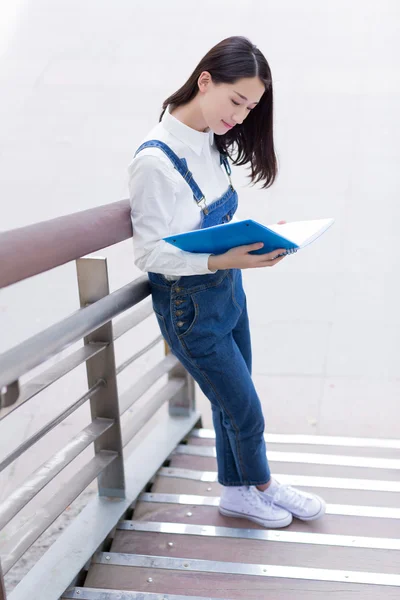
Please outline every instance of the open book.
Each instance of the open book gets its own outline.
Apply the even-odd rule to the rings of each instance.
[[[190,252],[202,253],[221,254],[235,247],[260,242],[264,243],[264,247],[251,253],[262,254],[281,248],[286,250],[285,254],[290,254],[311,243],[324,233],[334,222],[333,218],[326,219],[292,222],[280,225],[276,224],[265,226],[251,219],[233,222],[183,233],[162,238],[167,242],[183,250]]]

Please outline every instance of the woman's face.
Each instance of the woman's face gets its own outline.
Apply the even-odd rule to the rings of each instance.
[[[208,127],[217,135],[223,135],[237,124],[241,124],[248,115],[257,105],[265,91],[264,85],[258,77],[242,78],[231,84],[223,83],[215,84],[212,80],[210,73],[205,70],[200,76],[198,82],[199,90],[200,94],[199,98],[204,120],[206,121]]]

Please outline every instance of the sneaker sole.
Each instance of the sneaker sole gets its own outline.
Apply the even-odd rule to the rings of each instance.
[[[290,512],[285,519],[275,520],[271,521],[260,519],[254,516],[241,513],[233,511],[220,507],[219,506],[219,511],[222,515],[226,516],[231,517],[241,518],[253,521],[267,528],[280,528],[288,526],[292,521],[292,515]]]

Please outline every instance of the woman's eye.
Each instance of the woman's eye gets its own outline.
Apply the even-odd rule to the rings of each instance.
[[[239,103],[238,103],[233,100],[231,100],[232,102],[235,106],[239,106],[241,104]],[[254,109],[251,109],[247,108],[247,109],[249,112]]]

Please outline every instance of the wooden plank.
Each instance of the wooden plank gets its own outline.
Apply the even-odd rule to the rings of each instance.
[[[259,528],[257,524],[245,519],[227,517],[220,514],[217,507],[184,505],[143,502],[138,502],[134,511],[134,520],[160,521],[230,527]],[[349,535],[357,535],[371,537],[377,537],[400,538],[400,520],[333,515],[327,515],[315,521],[305,522],[295,519],[284,531],[298,531],[330,534]],[[193,513],[189,517],[187,513]]]
[[[180,557],[254,564],[272,563],[277,565],[346,570],[354,570],[397,574],[400,563],[400,551],[365,548],[361,548],[322,546],[271,541],[199,536],[132,531],[117,531],[111,548],[111,552],[144,554],[157,556]]]
[[[353,467],[330,465],[318,465],[303,463],[287,463],[270,461],[271,473],[278,472],[288,474],[292,474],[316,476],[373,479],[392,481],[399,481],[399,471],[394,469],[384,469],[357,467]],[[174,467],[185,468],[206,471],[217,471],[217,465],[216,458],[212,457],[205,457],[181,454],[183,455],[171,455],[169,466]]]
[[[201,596],[237,600],[317,600],[321,600],[328,594],[332,597],[333,592],[338,599],[357,598],[361,600],[375,600],[380,597],[389,600],[398,600],[399,594],[399,588],[374,585],[370,586],[362,584],[351,584],[275,578],[232,574],[189,572],[149,568],[93,564],[86,579],[85,586],[108,589],[131,590],[157,593],[162,594],[179,594],[189,596]]]
[[[272,442],[266,441],[267,450],[275,451],[304,453],[331,454],[349,456],[372,457],[377,458],[400,459],[400,450],[388,448],[358,447],[348,446],[312,444],[292,444]],[[187,439],[188,445],[215,447],[215,438],[202,438],[192,437]]]
[[[158,493],[193,494],[207,496],[220,496],[222,487],[218,482],[205,482],[186,479],[173,477],[157,476],[157,477],[152,485],[151,492]]]
[[[385,507],[398,508],[400,503],[400,494],[393,492],[385,492],[362,490],[354,490],[323,488],[319,488],[304,486],[295,486],[298,488],[318,495],[324,498],[327,503]],[[220,496],[222,488],[220,484],[216,482],[210,483],[179,478],[159,476],[154,482],[151,491],[162,493],[191,494],[207,496]]]

